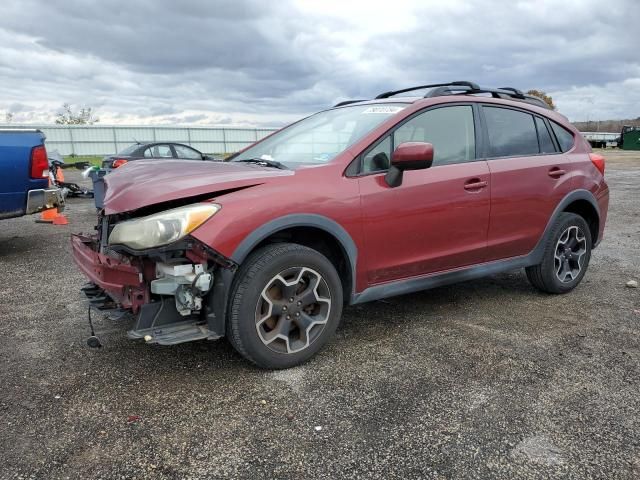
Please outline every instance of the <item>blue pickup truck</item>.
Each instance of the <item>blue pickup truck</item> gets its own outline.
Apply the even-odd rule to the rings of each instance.
[[[0,219],[15,217],[36,213],[45,209],[54,208],[61,210],[64,206],[64,201],[61,191],[57,188],[49,188],[49,164],[44,143],[45,137],[41,131],[33,129],[0,129]]]

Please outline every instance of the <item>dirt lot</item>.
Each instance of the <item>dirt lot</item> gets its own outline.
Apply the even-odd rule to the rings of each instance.
[[[595,252],[586,279],[572,294],[548,297],[531,289],[522,271],[349,308],[335,338],[327,349],[307,365],[287,371],[265,372],[248,365],[225,341],[192,343],[171,347],[151,346],[125,339],[126,325],[101,320],[96,323],[106,347],[96,351],[86,347],[86,307],[77,288],[84,282],[71,261],[68,233],[92,228],[94,217],[89,200],[72,200],[67,210],[71,225],[64,227],[35,224],[33,217],[0,222],[0,478],[577,478],[640,478],[640,289],[625,288],[628,279],[640,280],[640,152],[607,152],[611,205],[605,240]]]

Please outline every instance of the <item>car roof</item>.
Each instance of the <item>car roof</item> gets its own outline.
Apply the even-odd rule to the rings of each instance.
[[[188,147],[190,148],[194,148],[187,145],[179,142],[167,141],[153,141],[155,142],[141,143],[136,143],[141,147],[145,147],[159,145],[179,145]]]

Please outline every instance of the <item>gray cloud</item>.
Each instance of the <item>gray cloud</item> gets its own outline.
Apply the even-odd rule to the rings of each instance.
[[[278,125],[346,98],[366,98],[391,88],[444,80],[469,79],[486,85],[544,89],[552,93],[562,111],[573,119],[640,115],[629,99],[639,100],[640,58],[636,53],[640,40],[633,0],[611,0],[604,15],[601,1],[500,2],[473,0],[463,2],[428,2],[402,0],[392,9],[386,4],[327,1],[317,4],[247,0],[225,1],[119,0],[50,2],[46,0],[5,0],[0,7],[0,110],[13,111],[18,121],[48,121],[62,102],[94,106],[103,122],[184,122]]]

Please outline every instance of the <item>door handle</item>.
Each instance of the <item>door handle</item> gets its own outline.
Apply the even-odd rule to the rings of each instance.
[[[557,167],[553,167],[555,168],[550,169],[548,173],[549,176],[553,178],[558,178],[565,174],[567,172]]]
[[[467,181],[464,186],[464,189],[468,191],[476,191],[484,188],[488,185],[488,181],[481,181],[478,179],[474,179]]]

